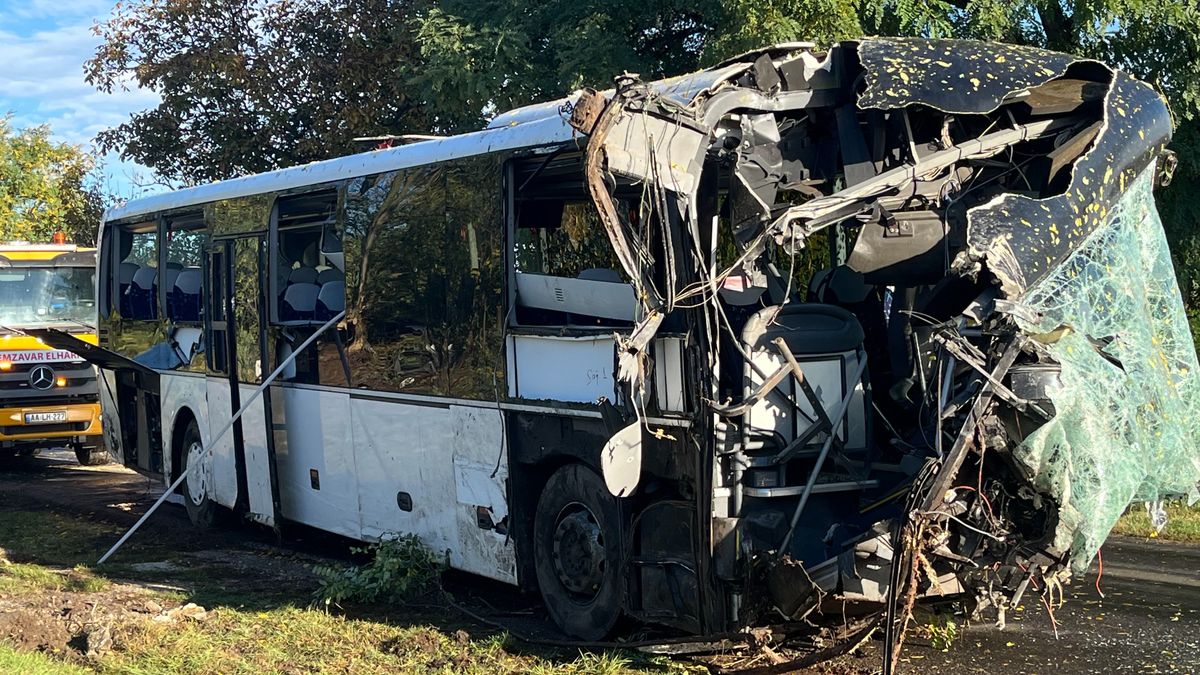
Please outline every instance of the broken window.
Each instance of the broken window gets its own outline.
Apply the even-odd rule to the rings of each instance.
[[[1073,551],[1074,570],[1082,574],[1131,500],[1152,501],[1171,495],[1196,495],[1200,463],[1194,440],[1200,437],[1200,383],[1195,348],[1178,290],[1164,231],[1152,199],[1153,166],[1137,177],[1105,221],[1076,251],[1020,299],[1023,330],[1041,336],[1058,373],[1044,395],[1053,403],[1054,417],[1024,439],[1013,453],[1038,489],[1059,498],[1055,546]]]
[[[202,292],[203,280],[202,261],[206,236],[202,213],[197,213],[169,218],[167,222],[165,246],[167,259],[162,281],[167,319],[174,322],[198,323],[202,321]]]
[[[276,244],[272,262],[275,294],[272,311],[280,328],[276,357],[281,363],[316,330],[344,310],[346,297],[342,235],[337,222],[338,190],[326,189],[278,198],[275,209]],[[281,377],[287,381],[335,386],[352,386],[353,381],[346,349],[346,336],[336,328],[324,332],[313,346],[299,353]]]
[[[122,317],[135,320],[152,320],[158,317],[158,245],[157,220],[119,227],[115,232],[119,261],[116,269],[118,302],[114,303],[118,308]]]

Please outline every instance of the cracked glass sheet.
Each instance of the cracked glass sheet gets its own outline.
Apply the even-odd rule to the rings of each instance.
[[[1048,393],[1057,410],[1055,418],[1034,432],[1013,454],[1032,474],[1035,484],[1061,500],[1060,518],[1055,535],[1055,547],[1071,547],[1073,570],[1083,573],[1129,502],[1183,494],[1195,501],[1200,470],[1196,439],[1200,437],[1200,377],[1196,376],[1197,358],[1161,222],[1152,197],[1153,163],[1138,176],[1102,226],[1096,228],[1081,247],[1022,297],[1019,304],[1040,314],[1039,325],[1021,325],[1030,334],[1045,334],[1067,325],[1066,335],[1047,347],[1061,366],[1061,388]],[[1123,369],[1098,351],[1122,364]]]

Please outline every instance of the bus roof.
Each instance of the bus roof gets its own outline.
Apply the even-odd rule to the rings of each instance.
[[[291,189],[343,180],[447,160],[468,157],[492,152],[561,144],[575,137],[574,131],[561,115],[556,114],[534,120],[505,126],[361,153],[134,199],[105,211],[105,222],[123,220],[200,205],[220,200]]]

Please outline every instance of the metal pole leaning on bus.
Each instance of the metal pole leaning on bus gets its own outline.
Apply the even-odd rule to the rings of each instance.
[[[344,309],[319,328],[285,359],[280,364],[263,382],[220,431],[212,439],[199,455],[199,459],[204,459],[209,455],[216,443],[225,435],[248,408],[283,371],[290,363],[325,331],[339,322],[345,315]],[[102,565],[110,558],[179,487],[194,470],[201,466],[202,462],[197,462],[187,468],[166,490],[138,521],[98,560],[97,565]]]

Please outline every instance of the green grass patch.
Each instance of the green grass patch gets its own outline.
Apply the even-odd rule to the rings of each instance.
[[[1200,542],[1200,503],[1190,507],[1182,502],[1169,502],[1165,507],[1168,517],[1167,524],[1161,533],[1156,534],[1145,507],[1140,504],[1134,505],[1118,522],[1112,532],[1121,535],[1139,537],[1156,537],[1164,540],[1186,542]]]
[[[24,675],[85,675],[90,672],[80,667],[59,661],[50,656],[39,653],[20,652],[0,641],[0,672]]]
[[[0,521],[0,546],[21,559],[51,565],[70,566],[95,561],[120,534],[120,529],[108,524],[88,521],[45,510],[29,510],[17,509],[5,511]]]
[[[170,625],[147,623],[123,639],[122,649],[101,659],[102,671],[135,675],[193,673],[198,675],[227,673],[292,672],[299,668],[306,672],[394,673],[399,672],[484,674],[489,673],[540,673],[613,675],[634,672],[685,672],[665,660],[639,658],[619,652],[597,653],[568,653],[548,656],[511,651],[507,634],[495,633],[471,636],[463,632],[450,633],[430,625],[406,625],[404,607],[396,607],[396,623],[350,618],[311,608],[287,607],[264,612],[246,612],[223,607],[211,613],[207,621]]]
[[[163,582],[186,590],[137,594],[138,605],[153,597],[166,609],[193,601],[209,610],[206,620],[153,621],[150,615],[131,614],[112,630],[117,638],[114,650],[84,665],[69,647],[63,654],[31,654],[0,646],[0,673],[97,673],[114,675],[339,672],[366,673],[528,673],[572,675],[699,672],[703,669],[633,652],[583,652],[567,649],[549,649],[520,642],[505,632],[474,626],[427,595],[408,601],[411,592],[426,589],[439,570],[435,560],[412,542],[401,540],[374,549],[370,562],[360,567],[332,566],[314,577],[289,577],[284,563],[281,578],[247,573],[247,551],[233,543],[225,554],[208,556],[196,565],[186,551],[221,549],[219,536],[197,537],[187,530],[141,537],[117,563],[92,570],[80,564],[92,561],[119,536],[119,527],[86,518],[16,506],[0,513],[0,594],[35,612],[57,612],[59,604],[43,602],[36,594],[67,590],[99,593],[84,601],[102,605],[127,601],[118,593],[104,594],[114,581]],[[352,605],[348,611],[330,612],[336,596]],[[168,562],[164,565],[138,565],[139,561]]]
[[[49,590],[92,593],[102,591],[110,587],[111,583],[108,579],[94,575],[89,569],[80,566],[70,570],[57,570],[30,563],[14,563],[0,560],[0,594],[18,595]]]

